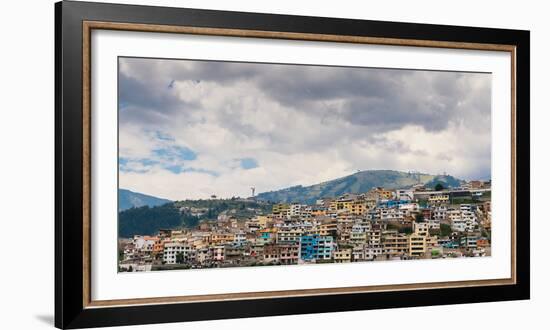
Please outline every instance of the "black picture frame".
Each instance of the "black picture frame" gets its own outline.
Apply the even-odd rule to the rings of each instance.
[[[63,1],[55,4],[55,190],[55,326],[59,328],[77,328],[128,325],[281,315],[331,312],[403,307],[530,299],[530,257],[529,253],[530,211],[530,143],[529,139],[530,95],[530,31],[357,20],[174,8]],[[511,285],[493,285],[468,287],[319,295],[219,301],[98,307],[90,308],[85,306],[83,241],[85,228],[81,220],[86,207],[83,202],[85,181],[83,170],[84,159],[83,140],[84,133],[83,118],[83,21],[95,21],[267,31],[413,40],[511,45],[516,48],[516,140],[516,197],[515,208],[518,220],[516,227],[516,283]]]

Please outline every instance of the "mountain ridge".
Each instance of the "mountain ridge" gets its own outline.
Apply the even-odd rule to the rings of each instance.
[[[465,181],[449,175],[435,175],[423,173],[388,170],[365,170],[339,178],[307,186],[298,185],[278,190],[259,193],[256,198],[260,200],[264,200],[272,202],[297,202],[310,204],[321,198],[331,198],[336,197],[345,193],[364,193],[375,187],[383,187],[389,189],[409,188],[420,183],[432,188],[439,182],[446,187],[457,187]]]
[[[118,212],[123,211],[132,208],[136,208],[144,206],[150,206],[148,207],[158,206],[173,201],[166,199],[157,197],[133,191],[126,189],[118,188]]]
[[[439,182],[446,188],[459,186],[464,181],[449,175],[435,175],[385,170],[366,170],[339,178],[308,186],[295,186],[273,191],[265,192],[258,194],[255,199],[228,199],[171,201],[140,193],[134,192],[124,189],[119,189],[119,237],[131,237],[136,234],[145,235],[153,235],[160,229],[169,229],[195,226],[204,219],[215,219],[220,211],[234,210],[236,215],[245,212],[250,213],[249,208],[254,205],[254,210],[265,212],[265,207],[270,208],[270,203],[287,202],[295,202],[313,204],[319,198],[337,197],[345,193],[361,193],[366,192],[375,187],[383,187],[387,189],[407,188],[420,183],[432,188]],[[194,207],[196,212],[204,212],[203,216],[191,214]],[[256,202],[267,202],[266,206]]]

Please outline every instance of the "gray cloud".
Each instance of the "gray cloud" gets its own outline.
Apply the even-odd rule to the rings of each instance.
[[[437,173],[447,172],[465,178],[486,177],[490,174],[491,74],[473,73],[342,67],[130,58],[121,58],[119,76],[120,149],[145,157],[155,157],[153,146],[160,144],[148,132],[152,131],[174,137],[173,141],[165,142],[177,147],[191,148],[197,155],[197,159],[184,162],[194,169],[196,182],[182,181],[182,185],[206,185],[198,190],[209,191],[207,180],[196,173],[219,173],[216,186],[236,187],[242,184],[236,171],[241,167],[235,160],[252,157],[258,166],[248,170],[246,176],[265,170],[271,174],[256,177],[254,182],[259,188],[265,177],[264,187],[283,186],[319,180],[311,171],[328,169],[320,178],[329,179],[361,168],[413,169]],[[308,179],[300,181],[300,176],[308,175]],[[188,173],[182,167],[181,175]],[[243,183],[245,193],[248,184]]]
[[[188,108],[197,107],[197,104],[192,104],[179,98],[171,86],[173,79],[167,78],[162,78],[155,75],[150,65],[141,65],[137,68],[133,68],[141,71],[141,76],[135,77],[119,72],[119,102],[120,118],[121,122],[149,123],[170,120],[170,115],[178,111],[184,111]],[[150,75],[148,79],[146,75]]]
[[[126,100],[138,108],[148,110],[140,114],[150,121],[151,111],[165,113],[196,105],[185,104],[166,88],[172,79],[179,81],[214,82],[224,85],[230,85],[244,80],[258,86],[266,96],[285,106],[326,118],[336,116],[353,124],[367,126],[372,130],[396,129],[408,124],[420,125],[429,130],[443,130],[452,121],[465,120],[464,111],[473,119],[467,124],[487,123],[490,118],[490,75],[478,73],[436,72],[388,69],[247,63],[134,59],[122,59],[132,72],[142,78],[140,82],[121,74],[121,100]],[[472,79],[481,82],[481,86],[473,86],[469,83]],[[337,100],[342,100],[338,107],[329,103]],[[236,118],[235,123],[241,122]]]

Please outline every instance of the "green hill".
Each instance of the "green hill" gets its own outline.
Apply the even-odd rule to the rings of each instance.
[[[118,232],[119,237],[129,238],[135,235],[153,235],[157,233],[159,229],[171,229],[181,227],[186,222],[196,223],[195,219],[185,219],[177,208],[175,208],[173,202],[159,206],[150,207],[148,206],[144,206],[137,208],[132,208],[119,212],[118,223]]]
[[[460,185],[462,181],[449,175],[434,175],[418,173],[412,173],[387,170],[368,170],[358,172],[348,176],[333,180],[309,186],[296,186],[280,190],[261,193],[257,195],[257,199],[273,202],[297,202],[310,204],[321,198],[337,197],[345,193],[364,193],[375,187],[383,187],[389,189],[407,188],[419,183],[425,184],[427,186],[433,188],[437,183],[441,183],[445,187],[456,187]]]
[[[407,188],[420,183],[432,188],[439,182],[446,188],[459,186],[462,181],[451,176],[434,175],[383,170],[357,172],[345,177],[310,186],[297,186],[275,191],[261,193],[254,199],[238,199],[188,200],[172,202],[145,195],[122,190],[122,193],[129,192],[134,198],[128,209],[120,209],[118,223],[119,237],[131,237],[135,235],[155,235],[159,229],[191,228],[197,225],[200,221],[217,219],[220,214],[239,219],[247,219],[259,214],[267,214],[271,212],[273,203],[280,202],[296,202],[312,204],[319,198],[336,197],[346,193],[362,193],[379,186],[389,189]],[[158,203],[157,206],[144,203]],[[146,205],[140,207],[139,202]]]
[[[128,238],[137,235],[154,235],[161,229],[193,228],[201,221],[206,220],[216,220],[219,214],[226,214],[227,216],[239,219],[246,219],[252,217],[257,214],[267,214],[271,212],[272,204],[265,202],[257,202],[252,200],[232,199],[218,199],[214,200],[189,200],[165,203],[161,205],[152,207],[146,206],[124,210],[119,212],[118,223],[118,235],[122,238]]]

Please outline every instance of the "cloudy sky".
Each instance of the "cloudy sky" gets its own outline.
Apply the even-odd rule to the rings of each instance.
[[[249,196],[252,185],[259,192],[283,188],[299,184],[310,185],[369,169],[414,170],[432,174],[447,173],[463,179],[486,178],[490,176],[491,74],[467,73],[271,64],[129,58],[119,58],[119,187],[174,200],[206,198],[213,194],[222,197]]]

